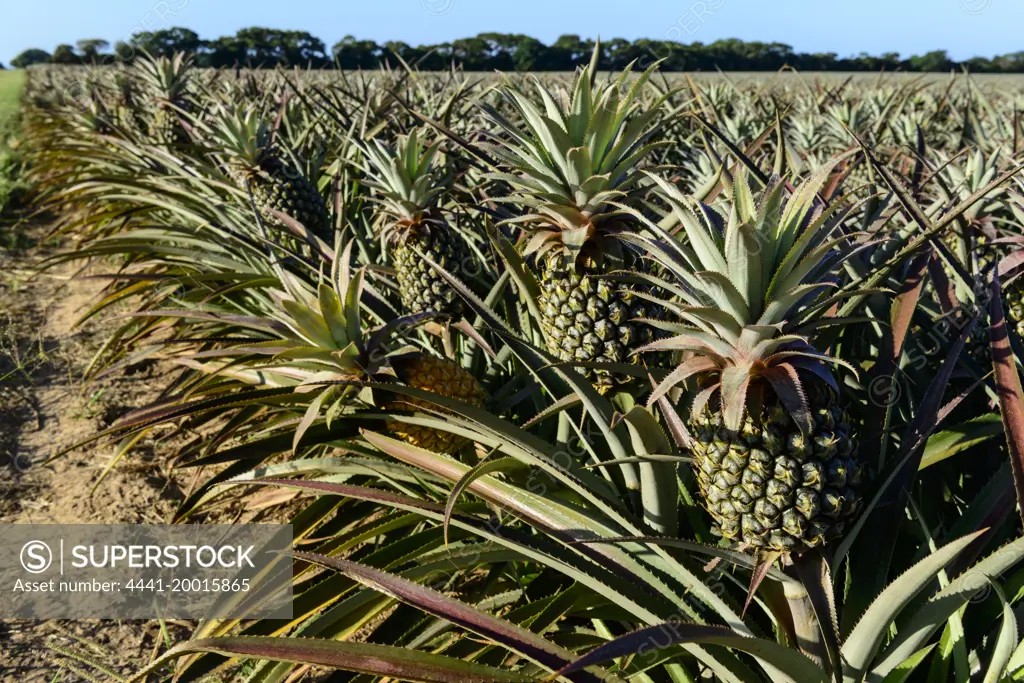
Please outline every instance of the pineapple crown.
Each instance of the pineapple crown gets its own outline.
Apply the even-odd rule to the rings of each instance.
[[[628,235],[623,238],[646,246],[665,271],[657,283],[676,296],[662,303],[677,316],[679,322],[653,323],[673,334],[639,350],[671,350],[684,352],[685,359],[653,390],[652,403],[688,378],[697,376],[702,387],[695,400],[693,414],[700,414],[714,395],[719,396],[725,426],[738,430],[751,400],[769,388],[801,428],[811,428],[811,416],[807,403],[805,383],[809,379],[839,392],[830,364],[847,364],[815,349],[806,336],[792,333],[798,317],[812,324],[838,297],[819,302],[820,294],[835,286],[836,269],[853,250],[840,248],[852,238],[846,234],[834,235],[838,205],[827,206],[816,196],[835,164],[822,168],[784,200],[784,185],[774,178],[756,205],[744,173],[736,176],[731,210],[727,223],[714,209],[684,195],[670,183],[654,176],[661,197],[670,207],[685,241],[644,219],[654,236]]]
[[[193,56],[185,53],[177,53],[170,58],[164,57],[155,57],[143,51],[143,55],[134,63],[143,85],[155,97],[167,102],[176,103],[187,94],[190,83],[193,64]]]
[[[367,328],[361,308],[366,271],[350,268],[352,242],[345,247],[339,260],[340,265],[328,281],[319,283],[314,293],[307,285],[287,275],[283,281],[286,290],[273,293],[275,329],[281,338],[267,343],[269,353],[300,380],[299,389],[310,391],[321,389],[330,382],[351,382],[370,379],[383,379],[396,376],[392,362],[409,353],[411,347],[394,345],[391,341],[396,334],[406,332],[437,317],[432,312],[396,317],[375,328]]]
[[[346,245],[329,278],[311,290],[310,285],[284,271],[278,271],[282,289],[270,292],[269,316],[238,319],[241,324],[270,335],[270,339],[234,347],[224,356],[235,353],[268,356],[267,362],[251,370],[242,370],[238,376],[249,382],[292,387],[296,393],[315,394],[295,432],[294,445],[298,445],[304,433],[323,412],[328,420],[351,408],[350,399],[356,396],[365,403],[374,404],[372,388],[361,384],[368,381],[392,382],[401,378],[400,368],[416,349],[392,343],[394,338],[435,317],[429,313],[396,317],[377,327],[368,327],[362,310],[365,270],[351,268],[352,242]],[[234,372],[234,362],[229,362],[215,371],[229,373]]]
[[[530,225],[526,254],[561,250],[575,255],[586,242],[627,217],[621,206],[637,191],[642,176],[637,166],[663,142],[649,142],[658,128],[653,123],[663,102],[672,93],[665,93],[643,111],[638,98],[657,65],[651,66],[631,84],[627,83],[632,67],[630,63],[618,78],[599,86],[595,84],[597,50],[591,64],[577,71],[570,91],[552,93],[534,77],[533,82],[543,104],[540,108],[506,76],[499,90],[522,121],[514,124],[490,104],[482,105],[487,115],[509,136],[487,147],[511,172],[489,174],[493,178],[507,182],[513,189],[513,195],[497,200],[527,206],[528,214],[508,221]]]
[[[226,106],[222,108],[211,132],[220,145],[228,154],[235,164],[252,169],[260,168],[267,160],[276,157],[273,126],[252,106],[238,106],[234,107]]]
[[[379,204],[391,223],[410,225],[418,224],[426,213],[430,212],[447,187],[448,181],[446,170],[437,162],[442,141],[438,140],[429,145],[424,144],[419,131],[415,129],[408,135],[398,136],[393,148],[376,139],[361,147],[365,160],[368,183],[376,192],[372,199]]]

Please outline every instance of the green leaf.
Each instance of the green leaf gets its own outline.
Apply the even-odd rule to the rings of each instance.
[[[334,341],[333,348],[344,348],[350,341],[346,327],[347,321],[345,317],[340,298],[335,290],[325,284],[321,283],[318,289],[318,296],[321,312]]]
[[[904,683],[935,648],[935,643],[916,652],[902,662],[886,675],[881,683]]]
[[[1010,661],[1018,642],[1018,629],[1015,614],[1002,589],[998,584],[993,583],[992,585],[1001,604],[1003,617],[983,683],[999,683]]]
[[[578,659],[575,663],[559,672],[565,674],[599,663],[637,653],[660,649],[670,645],[686,643],[712,644],[732,648],[749,654],[777,669],[792,681],[800,683],[826,683],[827,679],[819,666],[798,651],[768,640],[742,636],[722,627],[676,622],[671,622],[645,628],[617,638],[592,650]]]
[[[1020,674],[1024,667],[1024,640],[1015,649],[1006,668],[1006,674],[1011,677],[1014,681],[1020,680]]]
[[[676,535],[678,528],[678,504],[679,494],[675,463],[647,461],[640,463],[640,480],[644,519],[660,534]],[[650,411],[640,406],[634,406],[623,417],[629,431],[634,452],[638,455],[671,454],[673,450],[666,436]]]
[[[505,671],[484,665],[406,648],[373,644],[303,638],[288,638],[241,636],[208,638],[180,643],[129,679],[130,682],[146,680],[148,675],[161,669],[168,663],[184,655],[195,653],[216,653],[229,657],[283,661],[318,665],[375,676],[393,678],[420,683],[527,683],[535,679],[510,671]]]
[[[761,252],[766,247],[759,243],[753,228],[747,222],[726,230],[725,249],[730,278],[744,298],[750,310],[751,319],[756,319],[760,316],[764,300],[764,291],[762,287]]]
[[[934,632],[946,624],[947,620],[970,600],[987,587],[989,581],[1001,575],[1014,566],[1024,558],[1024,538],[1018,538],[967,569],[938,592],[912,615],[901,621],[900,631],[879,659],[873,671],[879,675],[886,675],[919,648],[923,647]]]
[[[320,415],[320,410],[324,400],[332,392],[328,391],[321,391],[310,404],[307,409],[295,431],[292,447],[293,453],[297,452],[300,443],[305,433]]]
[[[550,641],[526,629],[415,582],[368,566],[342,559],[304,552],[294,552],[295,557],[336,570],[363,584],[486,638],[490,639],[547,668],[555,670],[568,665],[577,658],[572,653],[555,645]],[[595,681],[621,681],[616,676],[587,675],[584,680]]]
[[[989,413],[971,419],[952,428],[934,434],[927,440],[919,469],[924,469],[997,436],[1003,434],[1003,426],[1000,415],[996,413]]]
[[[982,531],[961,538],[946,545],[919,562],[885,588],[871,604],[845,641],[840,651],[846,664],[844,668],[844,679],[848,681],[858,680],[868,668],[893,621],[913,597],[935,580],[939,572],[976,539],[986,532]]]
[[[503,457],[483,460],[466,473],[453,487],[446,503],[443,526],[446,546],[448,542],[448,531],[450,519],[455,506],[460,496],[473,482],[482,477],[493,473],[519,471],[527,468],[526,464],[512,457]]]
[[[336,346],[330,331],[323,317],[305,305],[290,299],[283,299],[281,304],[291,317],[299,332],[314,345],[322,348],[331,349]]]

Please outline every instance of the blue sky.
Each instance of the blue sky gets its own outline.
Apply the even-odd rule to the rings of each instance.
[[[0,28],[0,61],[6,62],[23,49],[38,46],[50,51],[57,43],[73,43],[80,38],[125,39],[138,30],[165,28],[176,25],[189,27],[205,38],[234,33],[238,28],[257,25],[310,31],[330,45],[347,34],[383,42],[392,38],[414,44],[439,42],[489,31],[529,34],[549,43],[562,33],[633,39],[641,37],[709,42],[722,38],[787,42],[800,52],[837,52],[843,57],[865,51],[875,54],[894,50],[904,55],[945,48],[958,59],[1024,50],[1024,3],[1020,0],[511,0],[245,0],[97,0],[4,0]]]

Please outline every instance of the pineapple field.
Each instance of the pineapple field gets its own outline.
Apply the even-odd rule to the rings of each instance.
[[[140,444],[161,442],[161,466],[192,482],[164,520],[193,525],[258,507],[295,531],[293,617],[281,620],[213,620],[175,625],[180,637],[159,639],[151,656],[110,666],[88,648],[53,648],[48,655],[73,680],[159,681],[684,682],[1010,681],[1024,679],[1024,546],[1020,506],[1024,498],[1024,175],[1024,88],[1015,78],[779,75],[695,77],[659,73],[656,64],[608,74],[595,59],[572,74],[477,75],[461,72],[201,69],[181,54],[106,68],[37,66],[29,70],[20,106],[21,222],[46,222],[46,249],[32,265],[39,277],[63,272],[90,292],[82,324],[104,323],[81,365],[87,384],[149,368],[144,401],[56,450],[54,462],[78,452],[101,461],[100,480],[135,458]]]

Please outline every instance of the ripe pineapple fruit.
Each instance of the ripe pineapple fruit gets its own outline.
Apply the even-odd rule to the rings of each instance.
[[[747,196],[735,202],[724,233],[707,219],[695,220],[690,203],[675,187],[657,177],[661,195],[680,221],[688,241],[687,247],[650,224],[662,247],[649,243],[670,278],[677,280],[680,300],[665,304],[679,319],[670,325],[675,336],[651,343],[646,349],[683,352],[684,361],[654,390],[652,401],[692,378],[698,387],[690,413],[694,428],[692,450],[701,495],[719,534],[733,543],[771,553],[798,553],[838,534],[859,506],[861,473],[854,428],[839,403],[839,388],[829,365],[840,362],[815,349],[807,338],[792,332],[799,309],[807,319],[810,302],[831,289],[830,278],[842,259],[844,238],[830,241],[828,217],[836,207],[821,207],[821,217],[813,203],[830,169],[825,168],[797,189],[784,208],[782,184],[768,188],[756,209],[744,175],[737,176],[733,191]]]
[[[415,354],[409,357],[391,360],[399,378],[405,385],[464,402],[480,408],[485,406],[486,394],[483,388],[473,375],[453,361],[423,354]],[[434,452],[450,454],[459,451],[466,441],[454,434],[416,425],[393,421],[386,423],[392,432],[411,444]],[[445,411],[421,399],[403,396],[392,399],[384,406],[388,410],[411,411]]]
[[[188,136],[181,122],[179,111],[190,113],[196,110],[189,93],[193,64],[192,56],[184,53],[177,53],[171,58],[144,55],[135,62],[136,72],[139,78],[144,101],[144,113],[141,117],[153,143],[163,145],[188,143]]]
[[[595,63],[577,72],[570,92],[553,94],[536,84],[544,104],[541,109],[508,79],[500,90],[522,121],[512,122],[490,105],[483,105],[490,118],[510,135],[490,148],[511,172],[494,174],[494,178],[508,183],[514,193],[501,201],[524,207],[527,215],[512,220],[524,230],[520,246],[539,283],[540,324],[549,351],[564,362],[627,363],[639,360],[630,354],[654,338],[654,329],[644,319],[658,318],[659,309],[633,292],[646,289],[637,277],[647,269],[638,252],[618,236],[634,231],[635,219],[625,207],[634,199],[642,176],[637,167],[660,143],[649,142],[656,129],[652,124],[665,97],[659,98],[641,113],[637,97],[654,70],[649,69],[633,83],[627,83],[630,67],[617,79],[600,87],[595,84]],[[603,369],[586,371],[600,391],[607,391],[631,379]]]
[[[408,136],[400,136],[393,149],[376,140],[363,147],[369,183],[375,191],[374,200],[381,206],[376,221],[387,245],[396,270],[402,304],[407,314],[434,312],[455,318],[461,316],[463,309],[461,297],[424,259],[424,255],[449,273],[458,276],[467,264],[470,254],[462,238],[446,221],[437,206],[438,199],[446,189],[447,180],[441,167],[436,162],[441,140],[425,147],[417,130],[413,130]]]
[[[327,206],[316,186],[302,174],[300,170],[280,156],[272,127],[251,107],[228,109],[222,112],[212,132],[225,154],[229,173],[240,186],[251,188],[255,202],[265,220],[276,223],[271,211],[275,210],[291,216],[326,242],[333,243],[332,232]]]
[[[727,427],[720,413],[706,412],[697,418],[694,452],[700,489],[720,535],[731,541],[769,550],[792,552],[815,546],[842,530],[842,524],[860,502],[856,488],[860,475],[855,453],[856,441],[848,417],[829,397],[825,397],[811,415],[811,429],[805,434],[780,403],[771,403],[757,414],[747,414],[737,430]]]

